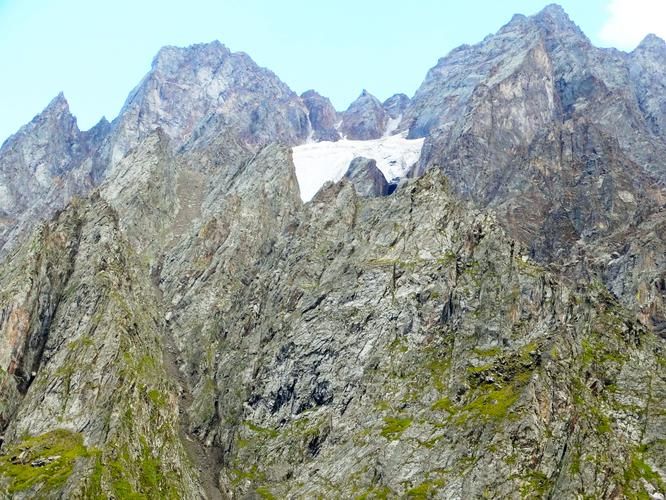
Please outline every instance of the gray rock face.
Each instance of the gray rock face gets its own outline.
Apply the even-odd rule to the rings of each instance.
[[[41,206],[46,214],[70,204],[35,231],[0,266],[0,496],[16,498],[318,498],[519,498],[658,498],[666,493],[665,256],[662,114],[662,42],[650,36],[633,54],[594,48],[560,8],[551,6],[532,18],[520,16],[477,46],[458,48],[434,67],[412,101],[396,95],[383,105],[366,93],[346,111],[342,128],[369,139],[397,129],[428,137],[415,179],[405,179],[391,196],[383,196],[387,183],[372,161],[357,157],[342,181],[324,186],[310,202],[302,204],[289,145],[330,129],[333,111],[319,95],[294,96],[274,75],[218,44],[163,50],[116,120],[81,133],[61,97],[0,149],[3,195],[24,205],[2,204],[11,231],[26,231]],[[18,179],[36,187],[20,191]]]
[[[117,225],[118,216],[98,195],[89,201],[74,203],[53,222],[46,225],[2,268],[2,311],[0,323],[0,366],[4,376],[0,404],[10,419],[2,424],[6,444],[0,457],[0,492],[13,498],[100,497],[123,497],[151,491],[186,498],[200,498],[203,492],[180,437],[176,388],[166,375],[161,350],[161,319],[157,314],[157,299],[147,273],[139,273],[138,261]],[[30,464],[42,460],[51,460],[41,471]]]
[[[347,139],[358,140],[364,140],[377,139],[383,136],[386,129],[387,121],[387,115],[380,101],[364,89],[362,94],[351,104],[347,110],[342,113],[342,119],[341,132]]]
[[[108,123],[104,121],[87,133],[80,131],[63,95],[59,94],[39,115],[4,142],[0,150],[0,248],[12,240],[27,219],[33,220],[47,218],[64,205],[73,196],[87,192],[94,182],[91,176],[91,165],[85,162],[96,150],[108,131]]]
[[[414,97],[403,122],[412,137],[428,135],[417,175],[429,168],[442,168],[458,193],[482,206],[495,208],[504,227],[517,239],[531,246],[530,255],[544,262],[556,262],[579,277],[608,276],[598,265],[619,247],[621,239],[644,240],[650,235],[637,232],[637,228],[649,228],[645,217],[661,217],[666,181],[666,145],[661,131],[665,98],[663,84],[663,42],[651,36],[631,54],[594,47],[559,7],[551,6],[533,17],[516,16],[503,29],[476,45],[460,47],[438,62]],[[620,298],[632,307],[650,310],[650,323],[662,323],[666,317],[663,294],[657,286],[665,272],[655,264],[640,267],[621,280],[638,282],[627,288]],[[652,302],[636,307],[636,291],[645,287]]]
[[[218,42],[185,48],[165,47],[155,58],[150,72],[130,94],[118,117],[110,125],[105,119],[88,132],[80,132],[63,96],[59,95],[40,115],[4,143],[0,151],[0,255],[6,254],[37,223],[63,207],[74,195],[85,195],[108,176],[123,158],[160,127],[173,150],[182,147],[201,150],[221,137],[255,147],[274,142],[292,145],[304,142],[311,131],[307,109],[303,101],[271,72],[258,66],[245,54],[231,52]]]
[[[666,42],[654,35],[648,35],[629,56],[629,70],[639,106],[651,131],[666,141]]]
[[[220,468],[220,488],[232,495],[271,494],[278,497],[350,496],[368,493],[402,497],[424,491],[450,498],[480,497],[484,490],[511,497],[535,488],[554,496],[603,495],[610,491],[639,491],[641,479],[621,480],[628,460],[604,459],[638,453],[644,424],[652,437],[638,459],[661,471],[663,450],[655,439],[661,435],[664,377],[649,374],[641,367],[656,366],[659,339],[639,326],[601,287],[572,290],[524,256],[527,251],[506,238],[495,219],[453,199],[437,171],[399,189],[394,196],[362,200],[347,179],[320,191],[310,205],[276,217],[274,196],[292,197],[284,184],[265,183],[270,202],[255,203],[253,179],[265,176],[263,159],[241,173],[225,197],[236,201],[238,213],[225,210],[202,225],[195,238],[174,249],[162,271],[171,334],[182,343],[185,366],[195,388],[189,421],[205,441],[227,450],[227,466]],[[630,399],[640,408],[657,401],[647,413],[623,406]],[[294,174],[282,168],[274,178],[287,179]],[[593,480],[593,470],[608,471]]]
[[[130,95],[114,125],[115,129],[111,151],[111,163],[115,164],[133,147],[159,126],[177,147],[204,134],[217,134],[230,129],[240,140],[256,144],[275,142],[298,144],[307,138],[310,130],[307,107],[273,72],[258,66],[245,53],[233,53],[217,41],[209,44],[195,45],[184,49],[173,47],[163,48],[154,59],[151,71]]]
[[[338,115],[329,99],[322,96],[312,89],[302,94],[301,98],[308,109],[310,122],[314,133],[312,138],[316,141],[336,141],[340,139],[340,135],[336,128],[339,121]]]
[[[383,103],[383,107],[388,115],[390,119],[396,119],[401,118],[407,109],[410,103],[409,97],[404,94],[395,94],[388,99]]]
[[[389,187],[386,179],[383,174],[377,167],[375,160],[362,157],[357,157],[351,163],[344,177],[352,183],[357,194],[362,197],[375,197],[387,195]]]

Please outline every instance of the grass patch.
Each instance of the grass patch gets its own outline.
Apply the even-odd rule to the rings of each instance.
[[[447,483],[443,478],[432,478],[427,477],[425,481],[411,488],[406,491],[405,497],[409,499],[420,500],[424,500],[435,497],[437,492]]]
[[[469,418],[477,419],[480,418],[487,421],[500,421],[507,417],[509,411],[518,400],[520,396],[520,390],[529,380],[531,376],[531,372],[526,372],[518,375],[509,383],[499,388],[496,384],[481,384],[475,392],[475,398],[460,409],[454,421],[457,425],[464,425]]]
[[[355,496],[355,500],[386,500],[395,496],[390,488],[383,486],[378,486],[372,488],[365,492]]]
[[[643,479],[654,486],[657,490],[662,492],[666,491],[666,486],[659,475],[644,460],[640,452],[636,451],[631,454],[631,460],[628,467],[624,472],[625,488],[625,493],[628,498],[649,498],[641,479]]]
[[[503,350],[499,347],[495,347],[491,348],[484,349],[478,348],[474,348],[475,355],[481,358],[490,358],[497,357]]]
[[[267,500],[272,500],[276,499],[276,498],[267,487],[259,487],[255,489],[255,491],[260,498]]]
[[[266,428],[259,426],[249,421],[245,421],[244,424],[250,431],[257,433],[270,438],[275,438],[279,435],[278,431],[274,429]]]
[[[385,424],[380,433],[382,436],[389,440],[395,440],[399,439],[403,432],[412,425],[412,419],[410,418],[384,417]]]
[[[55,491],[63,486],[71,474],[77,459],[90,456],[83,442],[83,438],[81,434],[62,429],[58,429],[41,435],[27,438],[21,442],[8,448],[6,454],[0,458],[0,475],[10,479],[8,491],[11,494],[36,488],[39,492]],[[31,465],[41,459],[51,459],[50,463],[42,466]]]
[[[551,486],[551,482],[546,475],[538,471],[533,471],[523,479],[526,481],[520,489],[521,497],[524,498],[531,498],[538,499],[547,497],[547,493]]]
[[[431,410],[436,411],[445,411],[450,414],[455,414],[457,410],[455,406],[449,397],[445,397],[438,400],[431,406]]]
[[[147,392],[147,394],[150,400],[154,405],[158,407],[162,407],[166,406],[167,399],[164,393],[156,389],[152,389]]]

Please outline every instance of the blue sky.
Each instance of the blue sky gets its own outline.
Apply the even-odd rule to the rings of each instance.
[[[533,14],[550,2],[539,0],[417,0],[394,2],[383,0],[195,0],[181,1],[159,0],[0,0],[0,53],[3,71],[0,80],[0,142],[39,112],[58,92],[63,91],[82,129],[88,129],[104,115],[111,120],[119,112],[126,96],[149,69],[152,58],[162,45],[186,45],[218,39],[234,51],[246,51],[256,62],[273,70],[297,93],[313,88],[330,97],[337,109],[344,109],[365,87],[382,100],[399,91],[412,95],[436,60],[461,43],[475,43],[504,24],[516,13]],[[559,2],[596,44],[631,50],[648,31],[666,36],[666,0],[563,0]]]

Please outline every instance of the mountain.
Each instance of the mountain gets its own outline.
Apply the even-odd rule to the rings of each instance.
[[[88,192],[94,183],[86,160],[98,150],[110,125],[105,119],[88,132],[80,132],[63,94],[59,94],[38,116],[5,141],[0,150],[0,248],[13,240],[15,234],[21,232],[26,222],[44,219],[53,214],[55,209],[63,207],[73,196]]]
[[[313,131],[313,139],[316,141],[330,141],[334,142],[340,139],[340,135],[337,129],[339,121],[338,114],[329,99],[322,96],[312,89],[300,95],[304,103],[308,109],[309,118]]]
[[[382,103],[366,91],[341,114],[315,90],[296,95],[271,72],[218,43],[161,50],[117,117],[82,133],[61,95],[0,148],[0,198],[3,224],[0,287],[0,493],[9,498],[663,498],[666,493],[666,308],[666,260],[664,200],[665,42],[650,35],[631,53],[595,48],[559,6],[549,6],[534,17],[518,16],[477,45],[459,47],[438,61],[412,99],[399,93]]]
[[[592,275],[604,280],[628,306],[642,311],[654,328],[662,329],[666,316],[661,283],[665,277],[662,256],[666,250],[662,232],[653,230],[663,218],[666,172],[666,142],[658,124],[664,115],[663,58],[665,43],[651,35],[630,55],[613,49],[596,49],[559,6],[550,6],[533,17],[515,16],[511,22],[476,46],[462,46],[438,62],[416,94],[401,126],[408,127],[410,137],[427,136],[424,151],[414,176],[434,167],[445,171],[455,191],[480,206],[494,209],[510,235],[530,245],[529,255],[544,263],[555,263],[571,271],[579,279]],[[647,262],[641,257],[642,251],[631,249],[632,242],[650,238],[656,255]]]
[[[109,175],[122,159],[158,128],[170,139],[171,149],[203,147],[221,135],[228,135],[237,141],[257,147],[276,141],[292,145],[304,142],[311,130],[307,109],[303,101],[271,72],[258,66],[245,54],[232,52],[218,42],[184,48],[164,47],[155,58],[150,71],[128,97],[118,117],[110,124],[105,120],[87,133],[80,132],[61,93],[40,115],[0,147],[0,195],[3,233],[0,239],[5,254],[14,247],[25,233],[54,209],[62,209],[74,195],[86,195]]]

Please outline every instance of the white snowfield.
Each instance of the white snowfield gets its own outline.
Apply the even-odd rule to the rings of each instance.
[[[377,166],[382,172],[388,181],[404,176],[411,166],[419,160],[424,139],[407,140],[405,133],[374,140],[361,141],[344,139],[336,142],[325,141],[314,143],[309,143],[293,148],[293,158],[300,189],[301,197],[307,203],[327,181],[337,182],[343,177],[353,159],[360,156],[376,160]]]

